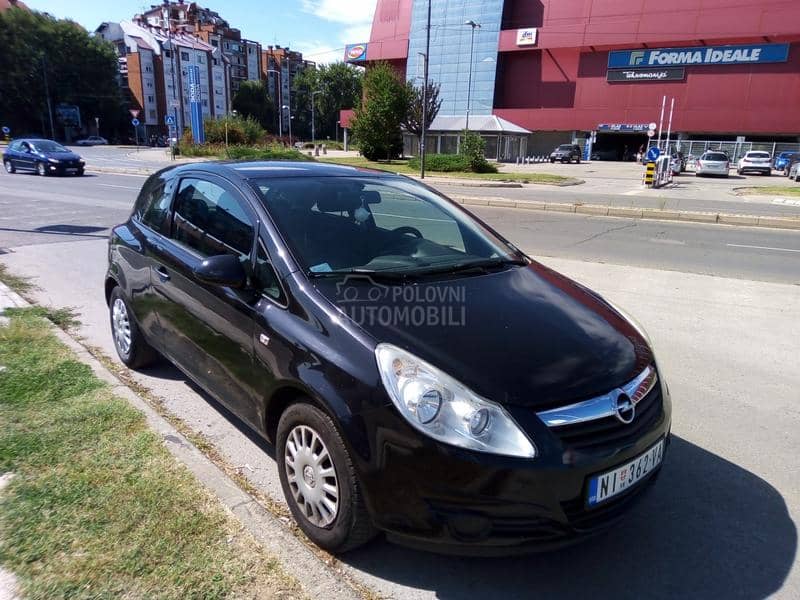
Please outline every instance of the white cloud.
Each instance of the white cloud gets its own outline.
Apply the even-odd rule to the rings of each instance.
[[[356,24],[365,23],[372,23],[376,5],[376,0],[302,0],[302,6],[303,10],[325,20],[340,23]]]
[[[370,37],[372,24],[377,0],[302,0],[301,5],[304,11],[321,19],[338,25],[336,38],[327,43],[317,40],[309,40],[295,44],[298,50],[302,51],[305,57],[320,64],[326,64],[343,60],[344,56],[344,46],[348,44],[367,42]]]

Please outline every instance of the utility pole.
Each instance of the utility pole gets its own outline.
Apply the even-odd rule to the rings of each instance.
[[[469,131],[469,122],[471,103],[471,90],[472,74],[474,58],[474,41],[475,29],[482,26],[473,20],[468,20],[464,24],[472,27],[471,36],[470,59],[469,69],[468,88],[468,92],[465,129]]]
[[[280,71],[275,69],[267,69],[266,73],[273,73],[277,74],[278,78],[278,93],[277,97],[279,109],[278,113],[279,121],[279,137],[282,138],[283,136],[283,123],[282,125],[283,106],[281,101],[282,97],[281,80],[282,82]]]
[[[292,124],[291,101],[291,64],[290,57],[288,53],[286,53],[287,67],[287,82],[288,96],[287,103],[289,124],[288,125],[288,129],[290,146],[293,145],[292,134]]]
[[[50,97],[46,63],[46,55],[42,54],[42,66],[46,99],[49,117],[49,122],[51,135],[51,139],[55,139],[53,113],[51,99]]]
[[[182,130],[181,123],[178,118],[178,99],[177,94],[176,75],[175,46],[172,42],[171,27],[169,15],[169,5],[165,2],[162,12],[163,18],[167,31],[168,44],[170,48],[171,70],[171,75],[173,91],[173,115],[175,123],[176,139],[180,139]],[[181,117],[184,115],[181,110]]]
[[[426,45],[426,50],[424,56],[423,88],[422,101],[422,121],[420,145],[420,177],[424,180],[425,174],[426,146],[428,108],[427,101],[429,74],[430,33],[431,27],[431,0],[428,0],[427,5]]]

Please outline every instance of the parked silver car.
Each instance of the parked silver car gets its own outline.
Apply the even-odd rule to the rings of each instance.
[[[772,167],[772,158],[770,152],[760,151],[749,151],[738,161],[737,172],[740,176],[746,172],[756,172],[767,176],[771,175]]]
[[[75,145],[82,146],[108,145],[108,141],[104,138],[99,136],[89,136],[89,137],[77,141]]]
[[[788,176],[790,180],[794,180],[796,182],[800,183],[800,162],[794,162],[791,166]]]
[[[730,166],[730,160],[726,153],[718,151],[707,151],[695,162],[695,176],[701,176],[714,175],[728,177]]]

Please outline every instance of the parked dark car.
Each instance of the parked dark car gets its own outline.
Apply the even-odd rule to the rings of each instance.
[[[575,161],[576,163],[580,163],[582,156],[582,151],[580,145],[566,144],[562,144],[555,149],[550,155],[550,162],[554,163],[557,161],[564,163]]]
[[[323,164],[246,162],[189,164],[165,169],[146,180],[129,219],[111,232],[105,291],[116,350],[124,364],[140,369],[162,355],[274,445],[282,487],[295,520],[312,541],[331,552],[344,552],[384,532],[393,540],[446,552],[505,552],[562,545],[613,525],[655,480],[668,446],[671,420],[670,396],[645,332],[631,318],[596,293],[533,260],[464,209],[421,183],[390,173]]]
[[[18,170],[35,172],[39,175],[44,176],[54,174],[63,175],[67,174],[84,175],[85,163],[79,155],[69,150],[60,144],[51,140],[27,138],[13,140],[3,154],[3,164],[7,173],[14,173]]]

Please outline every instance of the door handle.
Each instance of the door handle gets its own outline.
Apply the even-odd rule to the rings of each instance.
[[[171,278],[166,268],[162,266],[158,266],[155,270],[157,274],[162,281],[167,281]]]

